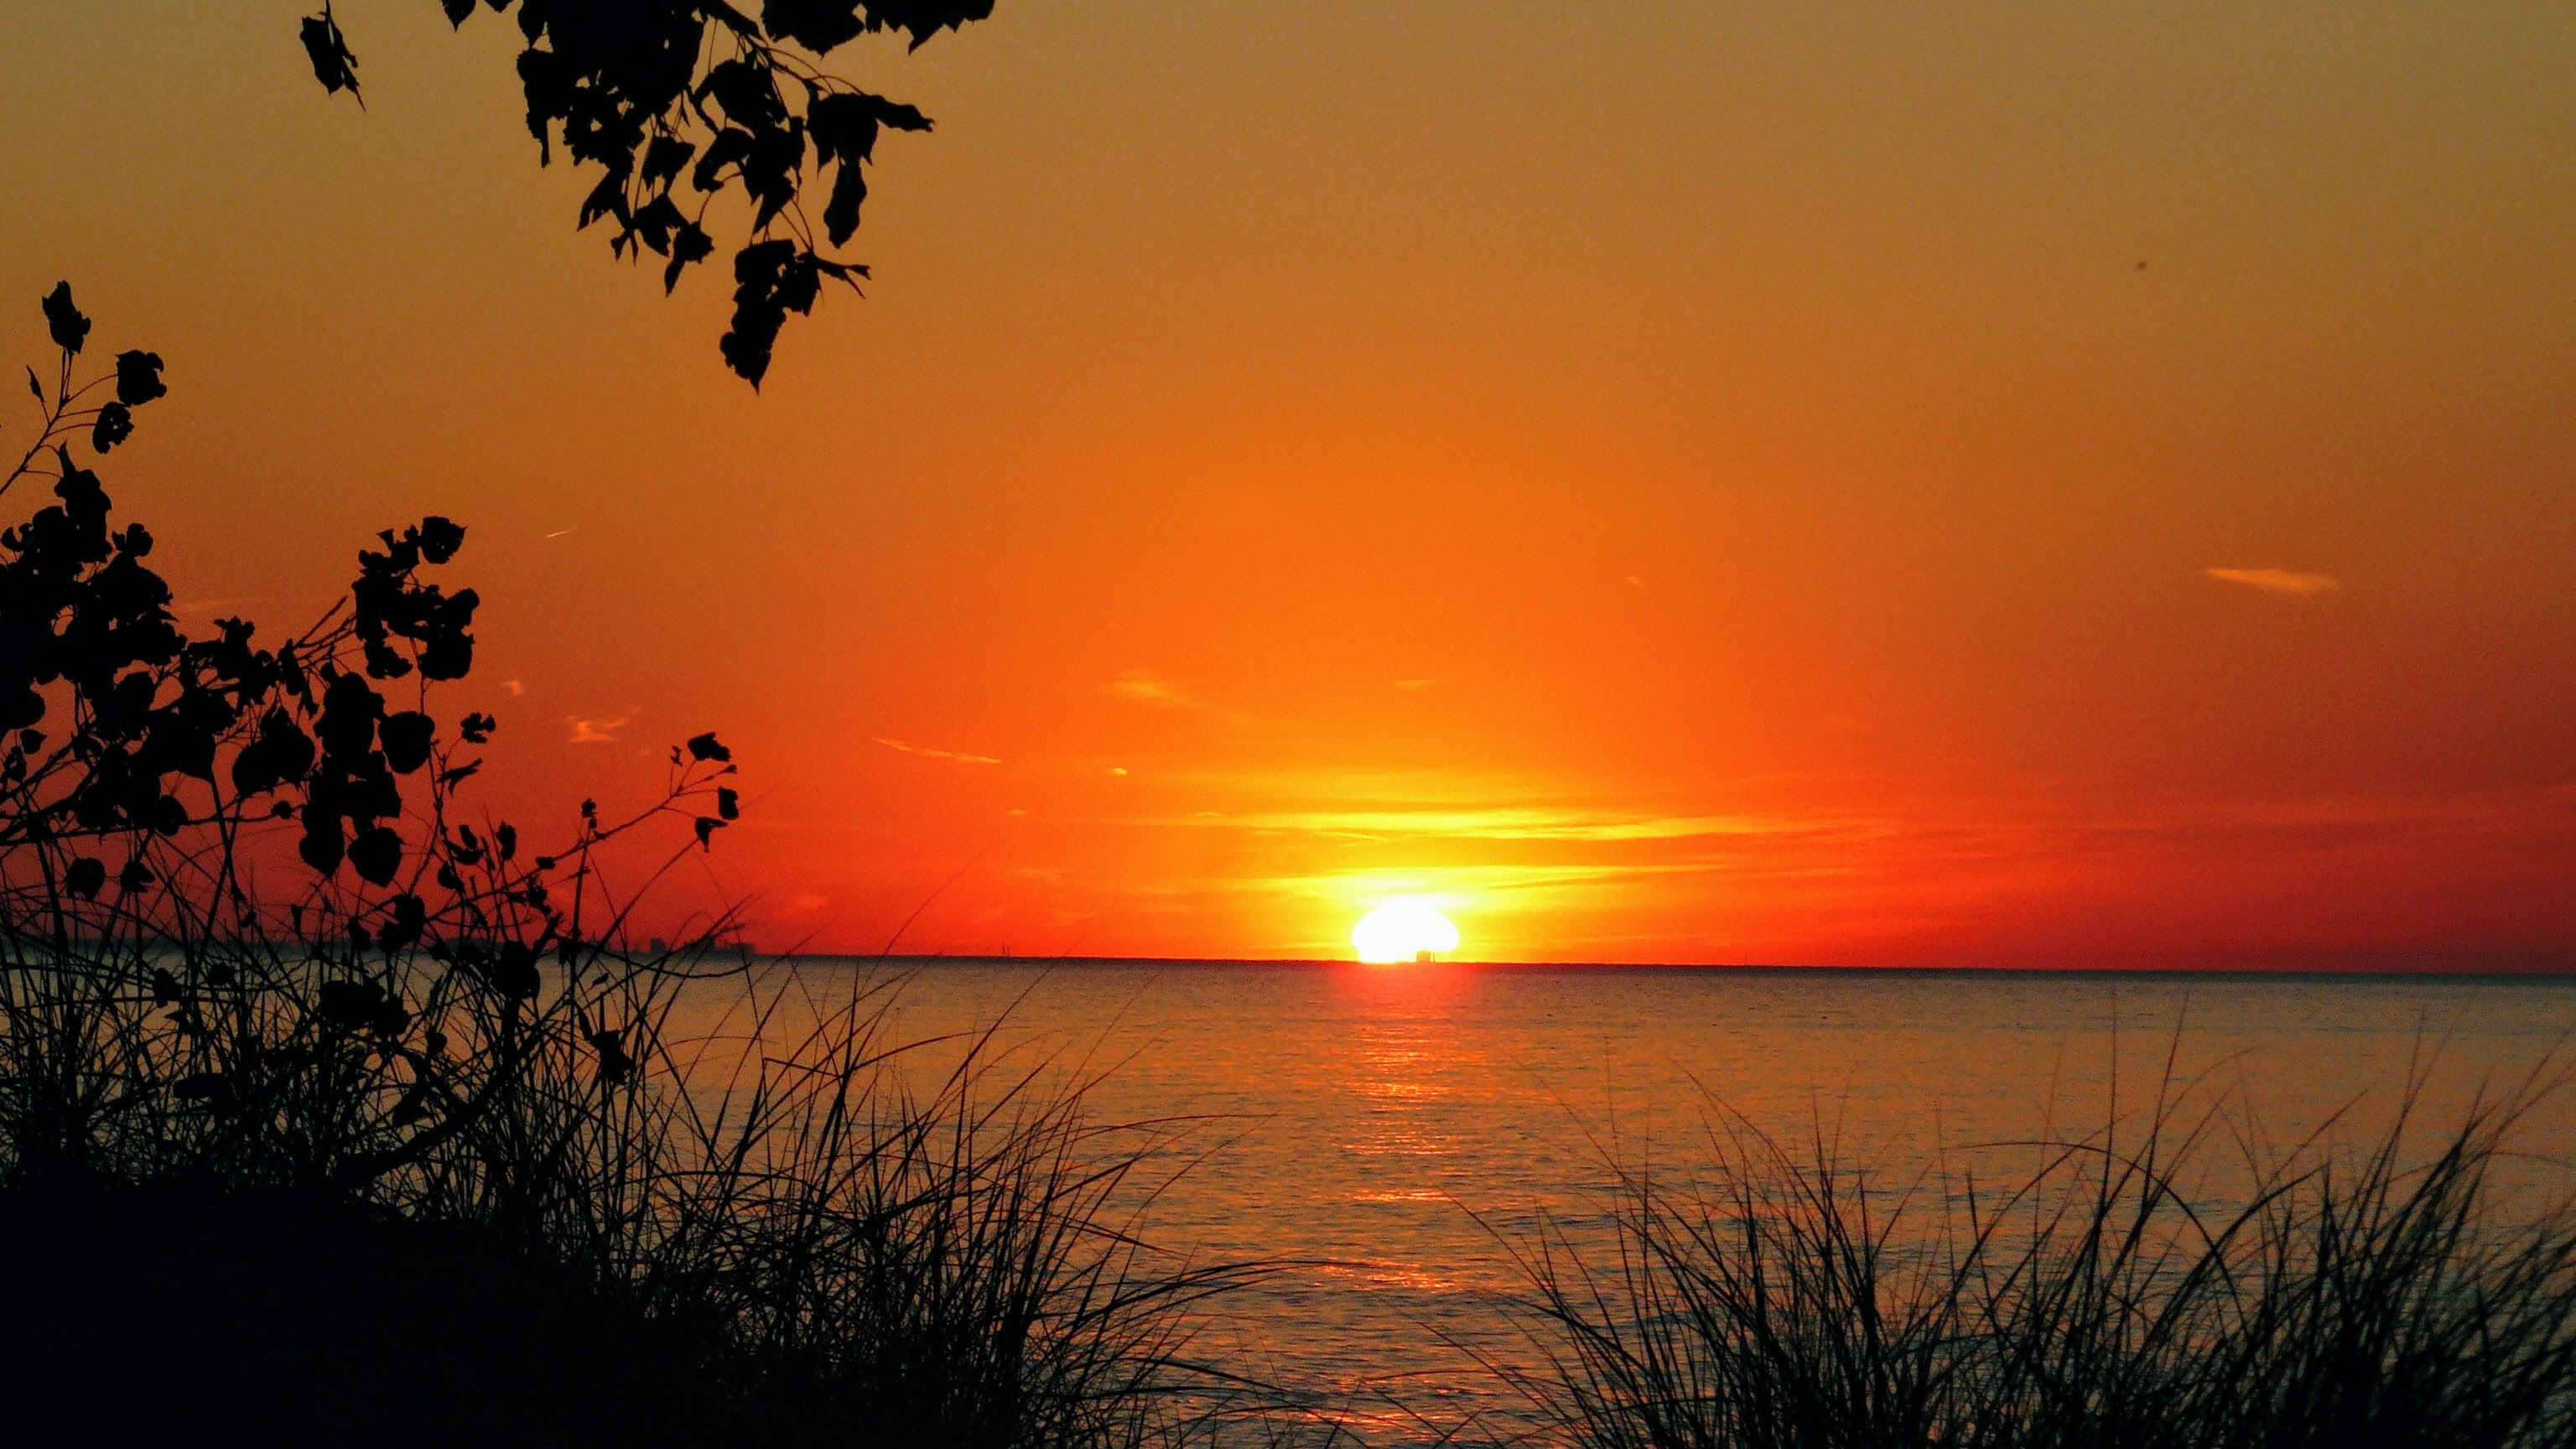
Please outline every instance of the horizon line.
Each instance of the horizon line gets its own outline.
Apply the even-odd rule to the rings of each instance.
[[[849,953],[807,950],[754,954],[767,961],[867,962],[894,965],[977,964],[1063,966],[1264,968],[1356,968],[1392,972],[1423,968],[1552,971],[1667,971],[1721,973],[1807,972],[1828,974],[2003,975],[2022,976],[2443,978],[2533,980],[2576,979],[2576,952],[2510,953],[2528,958],[2521,964],[2463,965],[2451,960],[2425,960],[2420,964],[2311,964],[2100,965],[1926,964],[1536,960],[1517,961],[1441,960],[1426,962],[1363,963],[1349,957],[1252,957],[1129,955],[1020,955],[966,952]],[[2398,953],[2350,953],[2355,957]]]

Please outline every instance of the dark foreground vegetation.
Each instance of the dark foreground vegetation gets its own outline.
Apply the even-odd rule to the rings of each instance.
[[[51,381],[30,370],[40,432],[0,489],[25,520],[0,535],[0,1284],[0,1439],[135,1443],[208,1435],[276,1444],[819,1443],[1094,1447],[1178,1441],[1224,1421],[1219,1382],[1185,1359],[1195,1305],[1248,1272],[1160,1258],[1118,1229],[1160,1135],[1088,1123],[1074,1093],[973,1043],[948,1043],[926,1078],[884,1034],[881,994],[815,998],[793,974],[754,979],[708,920],[678,953],[631,946],[634,895],[686,853],[712,848],[740,814],[730,753],[711,733],[672,749],[664,795],[623,817],[584,800],[557,832],[523,831],[466,800],[498,720],[439,715],[438,688],[470,672],[477,595],[439,582],[466,533],[441,517],[381,534],[346,598],[303,632],[277,638],[235,619],[198,638],[181,629],[143,526],[117,522],[92,460],[123,445],[162,388],[160,358],[137,350],[82,376],[91,322],[59,286],[42,308],[59,359]],[[671,1036],[687,993],[731,1002],[729,1060]]]
[[[24,520],[0,535],[0,1380],[0,1435],[18,1443],[242,1440],[283,1445],[831,1444],[1094,1449],[1289,1435],[1252,1386],[1192,1356],[1204,1309],[1261,1270],[1161,1256],[1125,1230],[1179,1130],[1096,1125],[1055,1077],[974,1041],[939,1045],[940,1070],[886,1034],[882,994],[745,968],[705,920],[680,952],[634,948],[634,902],[672,861],[715,846],[740,813],[730,752],[711,734],[673,748],[661,798],[631,814],[580,803],[557,832],[523,831],[467,799],[499,721],[438,713],[437,688],[471,671],[476,595],[440,582],[466,531],[435,516],[379,536],[344,601],[289,637],[227,619],[202,638],[181,629],[142,526],[118,523],[91,461],[123,445],[162,388],[160,358],[137,350],[81,376],[90,327],[65,286],[44,300],[56,377],[28,373],[42,424],[0,495]],[[1526,1436],[1596,1447],[2532,1446],[2576,1444],[2576,1217],[2523,1180],[2510,1135],[2546,1082],[2531,1082],[2415,1155],[2404,1123],[2357,1156],[2317,1142],[2272,1163],[2244,1136],[2233,1173],[2205,1172],[2226,1118],[2160,1115],[2144,1138],[2052,1144],[2006,1189],[1966,1174],[1892,1196],[1831,1160],[1738,1133],[1717,1174],[1680,1185],[1628,1174],[1606,1256],[1559,1233],[1527,1246],[1540,1367],[1496,1365],[1541,1412]],[[683,1040],[682,1015],[713,999],[731,1004],[725,1033]]]
[[[2186,1116],[2166,1097],[2137,1135],[2012,1145],[2000,1186],[1963,1164],[1893,1188],[1839,1162],[1823,1138],[1787,1147],[1738,1122],[1719,1134],[1719,1170],[1679,1184],[1623,1172],[1607,1258],[1549,1234],[1524,1259],[1535,1292],[1524,1310],[1546,1349],[1547,1370],[1509,1374],[1570,1440],[1589,1449],[1863,1449],[1867,1446],[1992,1446],[1996,1449],[2238,1449],[2576,1445],[2576,1217],[2564,1195],[2567,1161],[2534,1160],[2520,1149],[2568,1150],[2518,1130],[2562,1081],[2544,1072],[2433,1134],[2416,1130],[2409,1111],[2358,1151],[2323,1136],[2277,1158],[2223,1102]]]

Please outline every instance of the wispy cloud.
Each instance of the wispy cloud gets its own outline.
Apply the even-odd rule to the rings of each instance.
[[[2212,567],[2202,570],[2207,577],[2272,593],[2296,596],[2310,596],[2336,591],[2342,586],[2336,577],[2323,573],[2294,571],[2276,568],[2233,568]]]
[[[1393,689],[1405,692],[1417,692],[1431,687],[1437,682],[1429,678],[1403,678],[1391,681]]]
[[[613,718],[596,718],[566,717],[571,727],[570,742],[576,744],[617,743],[616,731],[630,723],[635,716],[630,712]]]
[[[1218,706],[1192,693],[1176,682],[1145,669],[1129,669],[1103,685],[1101,690],[1112,697],[1153,707],[1192,710],[1216,710]]]
[[[884,737],[871,737],[874,742],[897,751],[927,759],[940,760],[963,764],[982,765],[997,765],[1003,762],[999,758],[986,755],[919,746],[900,740]]]
[[[1431,836],[1455,839],[1616,842],[1782,834],[1808,829],[1804,822],[1788,822],[1749,816],[1631,814],[1540,806],[1456,810],[1436,807],[1327,809],[1224,816],[1211,820],[1207,811],[1190,818],[1202,824],[1221,823],[1228,828],[1374,837]]]

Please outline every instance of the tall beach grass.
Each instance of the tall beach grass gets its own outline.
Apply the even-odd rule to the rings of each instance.
[[[2329,1128],[2282,1151],[2269,1144],[2236,1097],[2165,1090],[2144,1122],[2087,1136],[1993,1146],[1890,1182],[1842,1159],[1823,1132],[1791,1144],[1714,1110],[1714,1169],[1679,1179],[1619,1168],[1604,1248],[1579,1252],[1562,1229],[1517,1246],[1531,1287],[1521,1309],[1544,1367],[1503,1369],[1562,1441],[1587,1449],[1883,1449],[1902,1446],[2020,1449],[2560,1446],[2576,1444],[2576,1214],[2565,1195],[2568,1144],[2529,1140],[2534,1106],[2565,1087],[2562,1059],[2432,1125],[2412,1082],[2391,1123],[2355,1142]]]
[[[535,1347],[523,1371],[559,1381],[524,1398],[520,1442],[545,1442],[569,1414],[652,1441],[1125,1448],[1213,1439],[1249,1418],[1259,1395],[1191,1354],[1203,1307],[1261,1270],[1163,1255],[1134,1225],[1193,1123],[1101,1123],[1085,1111],[1081,1077],[1001,1050],[991,1034],[958,1043],[896,1042],[886,1032],[892,985],[792,969],[694,971],[686,960],[552,963],[535,1010],[478,1023],[456,1010],[434,1017],[446,1056],[480,1070],[414,1075],[401,1048],[332,1022],[321,1003],[350,966],[326,951],[122,938],[48,941],[0,937],[0,1255],[19,1265],[0,1373],[40,1392],[71,1350],[109,1351],[61,1325],[101,1317],[109,1338],[202,1310],[223,1281],[267,1274],[294,1309],[264,1330],[287,1337],[337,1321],[329,1286],[313,1297],[297,1244],[356,1234],[397,1280],[478,1266],[507,1284],[465,1332],[541,1316],[609,1348]],[[118,1266],[173,1219],[225,1223],[224,1235],[138,1277]],[[399,960],[364,977],[386,1000],[439,1002],[442,964]],[[684,996],[731,998],[738,1031],[712,1040],[673,1039],[674,1010]],[[363,1404],[344,1407],[339,1426],[422,1443]],[[603,1070],[600,1036],[613,1029],[618,1056]],[[495,1393],[470,1371],[449,1390]],[[286,1368],[276,1395],[310,1393]]]

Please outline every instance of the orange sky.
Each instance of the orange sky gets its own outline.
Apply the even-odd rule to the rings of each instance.
[[[509,65],[515,31],[482,15],[453,37],[429,0],[347,0],[369,109],[321,95],[294,41],[294,5],[99,2],[20,7],[0,30],[0,336],[34,360],[42,290],[69,276],[108,344],[159,349],[175,392],[103,474],[196,614],[298,620],[332,594],[374,528],[434,510],[469,524],[462,571],[487,597],[473,699],[505,720],[488,798],[523,819],[652,790],[658,746],[716,727],[747,761],[749,818],[669,900],[748,897],[765,941],[845,948],[918,950],[1293,956],[1343,953],[1360,911],[1390,893],[1440,896],[1481,958],[1966,964],[2565,964],[2576,960],[2576,14],[2564,3],[1952,5],[1005,3],[993,22],[851,67],[935,115],[938,132],[886,143],[856,254],[877,280],[789,328],[761,396],[722,370],[723,277],[707,268],[674,299],[569,224],[587,177],[535,168]]]

